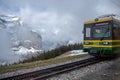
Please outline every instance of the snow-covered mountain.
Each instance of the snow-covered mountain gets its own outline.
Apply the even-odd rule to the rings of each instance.
[[[41,36],[43,36],[39,30],[37,32],[37,29],[34,29],[34,25],[30,26],[31,25],[27,25],[30,23],[26,23],[22,21],[22,19],[16,16],[12,15],[0,15],[0,39],[1,37],[0,42],[0,64],[3,64],[4,62],[4,61],[8,63],[10,63],[16,61],[22,60],[22,59],[27,57],[28,58],[32,56],[36,56],[37,54],[42,52],[44,50],[50,50],[60,46],[75,43],[72,40],[68,41],[60,40],[56,40],[52,41],[51,39],[47,40],[49,39],[43,39],[43,41]],[[47,32],[48,34],[50,33],[48,32]]]
[[[9,63],[20,60],[21,58],[20,54],[21,55],[34,54],[41,53],[42,49],[42,38],[40,34],[40,32],[38,32],[32,29],[26,24],[23,22],[22,22],[20,18],[16,16],[6,15],[0,15],[0,60],[3,64],[4,60]]]

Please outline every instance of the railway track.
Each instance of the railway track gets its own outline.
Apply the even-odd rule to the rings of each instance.
[[[51,76],[53,76],[57,74],[63,73],[68,71],[82,67],[92,64],[102,61],[103,59],[92,57],[82,60],[76,61],[69,63],[63,64],[65,65],[60,65],[48,68],[37,71],[32,72],[19,75],[9,77],[0,79],[1,80],[38,80],[45,79]]]

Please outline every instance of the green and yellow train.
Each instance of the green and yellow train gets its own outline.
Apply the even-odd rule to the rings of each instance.
[[[83,50],[84,52],[88,52],[91,55],[98,57],[110,57],[115,56],[120,53],[120,20],[116,18],[115,19],[115,15],[109,15],[102,17],[94,19],[96,20],[89,21],[84,23],[84,45],[83,43],[84,48]]]

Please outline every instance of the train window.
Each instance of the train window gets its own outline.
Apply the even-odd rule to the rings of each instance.
[[[110,31],[108,27],[108,25],[103,25],[101,26],[96,26],[93,31],[94,34],[93,35],[94,39],[95,38],[108,37],[110,37]]]
[[[114,22],[113,32],[114,36],[114,39],[120,39],[119,34],[120,36],[120,27],[118,23],[116,22]]]
[[[91,28],[86,28],[86,37],[91,37]]]
[[[114,28],[118,28],[120,26],[118,24],[114,24]]]

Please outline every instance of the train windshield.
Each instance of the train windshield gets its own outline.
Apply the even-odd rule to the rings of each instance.
[[[106,37],[110,37],[110,31],[108,25],[108,24],[104,25],[96,25],[93,29],[93,38],[99,38]]]
[[[88,39],[93,39],[94,41],[94,39],[98,40],[107,39],[111,39],[111,28],[112,24],[111,26],[109,22],[105,22],[103,23],[89,24],[85,24],[84,31],[84,39],[88,40],[86,39],[90,40]]]

